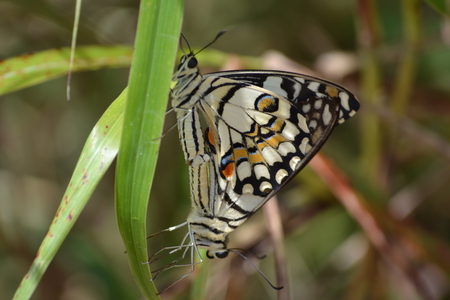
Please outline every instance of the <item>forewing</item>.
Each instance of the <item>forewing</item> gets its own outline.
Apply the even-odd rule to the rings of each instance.
[[[204,76],[218,76],[261,88],[272,92],[277,95],[281,96],[288,101],[298,109],[300,114],[305,118],[310,137],[309,143],[311,147],[305,154],[301,161],[296,167],[296,169],[289,179],[302,169],[322,146],[335,126],[342,123],[347,119],[353,116],[360,107],[359,102],[353,94],[343,87],[329,81],[302,74],[278,71],[268,71],[240,70],[238,71],[228,71],[208,74]],[[276,189],[267,196],[271,196],[278,190]]]
[[[281,71],[238,70],[236,71],[228,71],[206,74],[205,77],[209,76],[227,78],[240,82],[264,88],[277,94],[300,106],[306,101],[315,95],[321,97],[330,98],[339,104],[339,113],[338,124],[342,123],[347,119],[354,115],[360,106],[359,102],[351,92],[341,86],[329,81],[308,75]],[[307,106],[305,113],[308,113]]]
[[[285,90],[274,92],[265,88],[240,80],[210,76],[206,76],[203,84],[209,87],[203,95],[199,104],[207,119],[210,130],[207,138],[215,161],[215,170],[218,182],[218,196],[223,198],[230,197],[232,203],[241,202],[239,206],[247,211],[255,210],[302,168],[323,143],[338,119],[339,107],[338,103],[329,97],[312,92],[306,97],[300,98],[300,88],[295,99],[288,100],[289,92]],[[265,82],[276,82],[266,78]]]

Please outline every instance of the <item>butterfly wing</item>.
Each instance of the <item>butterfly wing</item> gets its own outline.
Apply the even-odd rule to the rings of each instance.
[[[360,104],[356,97],[349,91],[341,86],[329,81],[308,75],[296,73],[280,71],[239,70],[236,71],[226,71],[206,74],[205,77],[210,76],[217,76],[232,79],[244,83],[257,86],[266,89],[284,97],[293,103],[302,106],[310,102],[316,103],[314,99],[322,99],[340,104],[338,124],[342,123],[347,119],[353,116],[358,111]],[[308,115],[308,106],[304,109]]]
[[[354,114],[359,107],[359,103],[353,95],[343,88],[330,82],[299,74],[283,72],[243,71],[232,71],[206,74],[202,83],[208,86],[199,103],[208,123],[209,129],[206,139],[212,154],[211,172],[215,173],[217,184],[212,186],[217,189],[215,198],[210,205],[213,212],[218,215],[222,215],[231,208],[243,215],[250,215],[262,205],[288,181],[301,170],[321,147],[336,124],[341,123]]]

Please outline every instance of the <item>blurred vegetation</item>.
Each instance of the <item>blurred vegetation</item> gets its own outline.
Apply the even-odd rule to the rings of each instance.
[[[354,91],[362,103],[362,108],[355,117],[336,129],[324,148],[323,154],[333,159],[348,179],[368,215],[355,215],[321,178],[320,171],[308,167],[278,195],[285,233],[285,244],[292,299],[450,299],[450,144],[450,24],[445,14],[445,2],[408,0],[396,1],[230,0],[226,1],[190,0],[186,2],[183,32],[193,47],[203,47],[223,28],[229,32],[211,47],[222,51],[214,64],[214,51],[205,52],[200,63],[204,73],[221,67],[216,61],[231,65],[237,54],[241,64],[255,64],[248,57],[257,57],[262,67],[268,50],[277,50],[293,60]],[[66,78],[60,78],[0,96],[0,289],[5,300],[11,298],[31,263],[57,209],[89,132],[105,110],[127,85],[129,69],[119,68],[72,74],[71,101],[66,101]],[[141,297],[130,273],[124,246],[119,234],[114,209],[114,168],[110,168],[103,179],[40,283],[32,299],[137,299]],[[0,1],[0,59],[69,46],[74,12],[74,1],[54,0],[19,1]],[[190,209],[188,178],[176,131],[172,130],[163,137],[149,206],[148,227],[150,233],[184,222]],[[93,0],[83,2],[79,32],[78,45],[133,45],[138,12],[138,2],[121,0],[107,2]],[[277,299],[277,295],[251,266],[231,254],[229,259],[202,263],[208,266],[206,287],[202,291],[206,299]],[[275,282],[274,261],[263,214],[259,212],[230,236],[230,247],[248,248],[268,257],[257,262],[262,271]],[[153,252],[165,246],[178,245],[185,233],[181,230],[157,236],[149,246]],[[195,276],[191,275],[163,294],[163,299],[189,299],[189,285]],[[390,248],[382,248],[363,224],[365,216],[374,218]],[[172,270],[162,274],[155,283],[161,289],[175,280],[187,270]],[[341,57],[346,57],[345,71],[330,72]],[[175,124],[174,114],[167,114],[166,128]]]

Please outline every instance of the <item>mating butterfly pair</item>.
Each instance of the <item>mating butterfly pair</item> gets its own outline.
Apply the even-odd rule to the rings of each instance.
[[[194,266],[194,249],[199,256],[198,247],[206,248],[208,258],[225,258],[228,254],[226,237],[254,213],[305,166],[324,144],[334,127],[354,115],[359,108],[359,102],[351,92],[336,84],[307,75],[278,71],[266,71],[244,70],[219,72],[201,75],[195,55],[192,51],[182,57],[173,79],[177,83],[172,91],[172,105],[177,115],[179,136],[186,161],[189,167],[192,210],[185,223],[169,228],[169,231],[188,225],[188,232],[180,246],[170,247],[171,253],[183,249],[183,259],[190,249],[192,273]],[[179,260],[175,260],[157,273],[175,266]],[[208,126],[205,133],[201,125],[200,114]]]

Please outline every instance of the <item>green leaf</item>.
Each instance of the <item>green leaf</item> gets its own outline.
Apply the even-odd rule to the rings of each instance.
[[[83,209],[101,179],[116,156],[119,149],[126,93],[126,89],[111,105],[103,115],[93,129],[86,142],[60,205],[34,260],[30,269],[23,279],[13,299],[29,299],[36,288],[42,276]]]
[[[180,33],[184,0],[146,0],[141,2],[138,26],[129,84],[129,89],[120,152],[118,158],[116,174],[116,207],[119,229],[126,247],[132,273],[143,295],[148,299],[158,299],[155,288],[151,281],[151,275],[148,265],[144,264],[148,259],[145,227],[148,199],[153,178],[164,118],[170,85]]]
[[[70,48],[63,48],[61,49],[53,49],[40,52],[21,55],[0,61],[0,95],[1,95],[54,79],[68,74],[69,70]],[[73,72],[79,71],[96,70],[108,67],[128,67],[131,63],[132,48],[124,46],[87,46],[76,49],[74,59]]]

